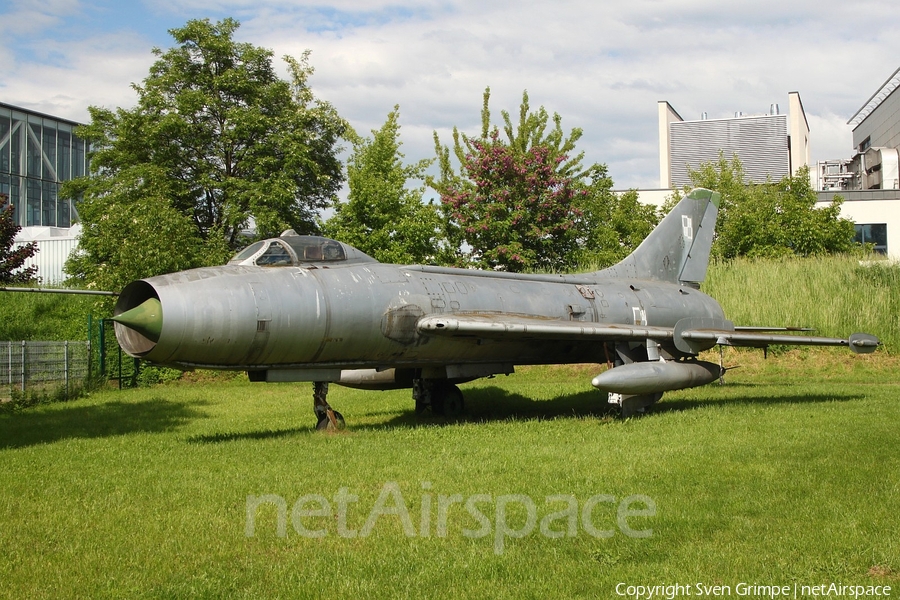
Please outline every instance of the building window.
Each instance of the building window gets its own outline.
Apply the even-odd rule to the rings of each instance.
[[[75,123],[35,113],[0,103],[0,192],[8,194],[14,207],[14,217],[19,226],[50,226],[68,228],[77,217],[76,199],[61,197],[59,191],[61,184],[73,178],[84,175],[88,172],[87,146],[83,140],[74,135]]]
[[[862,244],[872,244],[876,253],[887,255],[887,225],[882,223],[880,224],[855,224],[856,234],[855,241]]]
[[[858,152],[863,153],[871,147],[871,139],[868,135],[858,146]]]

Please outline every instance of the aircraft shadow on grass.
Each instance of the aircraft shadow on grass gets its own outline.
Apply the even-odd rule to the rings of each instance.
[[[228,432],[209,434],[197,435],[187,438],[188,443],[200,443],[204,444],[226,442],[245,440],[263,440],[283,438],[315,431],[315,427],[304,427],[306,426],[274,430],[263,430],[244,432]]]
[[[590,391],[564,396],[548,401],[539,401],[495,387],[467,391],[466,398],[472,408],[463,416],[451,418],[417,414],[411,409],[382,423],[374,424],[350,424],[350,431],[382,430],[392,428],[408,428],[442,426],[468,422],[474,423],[496,421],[550,419],[558,417],[593,416],[612,419],[617,411],[597,401],[597,392]],[[244,440],[265,440],[315,432],[315,426],[303,426],[276,430],[262,430],[246,432],[227,432],[194,436],[187,439],[192,443],[213,443]]]
[[[194,419],[207,417],[204,413],[188,403],[172,402],[161,397],[138,402],[120,402],[116,401],[87,406],[74,403],[58,405],[45,410],[26,410],[0,417],[0,449],[19,448],[71,439],[103,438],[134,433],[160,433],[173,430]]]
[[[350,431],[368,431],[395,428],[407,428],[447,426],[463,423],[483,423],[501,421],[521,421],[592,417],[611,422],[616,419],[619,409],[599,401],[597,392],[589,391],[565,395],[549,400],[534,400],[498,387],[488,387],[466,391],[467,410],[465,415],[458,417],[440,417],[427,415],[417,415],[414,410],[408,410],[382,423],[350,425]],[[812,394],[802,394],[764,395],[758,392],[735,398],[712,397],[700,399],[666,399],[648,410],[648,415],[690,410],[709,406],[797,404],[854,401],[865,397],[861,394],[840,395]],[[303,426],[276,430],[262,430],[246,432],[221,433],[193,436],[187,440],[192,443],[214,443],[244,440],[264,440],[290,437],[296,435],[315,433],[314,427]],[[751,389],[758,387],[753,384],[728,384],[729,388],[744,387]]]
[[[809,404],[833,402],[846,402],[864,399],[864,394],[852,394],[834,395],[814,393],[785,395],[764,395],[757,393],[756,394],[725,398],[681,399],[667,399],[654,406],[650,413],[662,413],[674,411],[681,411],[710,406],[747,405]],[[753,384],[739,384],[743,387],[754,388]],[[734,388],[734,383],[728,385]]]
[[[448,424],[463,422],[521,421],[573,417],[577,418],[592,417],[612,421],[617,418],[619,411],[617,406],[611,406],[598,400],[597,392],[589,391],[557,397],[551,400],[535,400],[494,387],[466,391],[467,412],[463,417],[451,418],[418,416],[412,411],[408,411],[382,424],[376,425],[363,425],[355,429],[375,429],[400,426],[415,427],[423,425]],[[820,394],[763,395],[757,392],[736,398],[711,397],[699,399],[666,399],[647,409],[646,415],[688,410],[711,406],[796,404],[859,400],[865,397],[861,394],[843,395],[839,396]],[[755,388],[753,384],[729,384],[730,388],[739,387]]]

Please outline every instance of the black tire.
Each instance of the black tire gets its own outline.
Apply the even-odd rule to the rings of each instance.
[[[463,415],[465,411],[465,405],[463,393],[457,386],[451,384],[445,388],[443,402],[443,414],[448,417],[459,417]]]
[[[319,419],[316,426],[316,431],[325,431],[335,429],[331,426],[331,422],[327,415]],[[345,430],[346,424],[342,414],[337,411],[333,411],[337,427],[335,428],[338,430]]]
[[[432,397],[432,413],[437,416],[443,416],[453,418],[461,416],[464,412],[464,398],[462,392],[456,385],[447,383],[442,383],[439,385],[436,384]]]

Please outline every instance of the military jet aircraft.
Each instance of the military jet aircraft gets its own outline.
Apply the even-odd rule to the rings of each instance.
[[[720,194],[698,188],[682,199],[630,256],[608,269],[580,274],[518,274],[432,266],[383,264],[347,244],[321,237],[296,235],[293,231],[250,245],[224,266],[195,269],[131,282],[122,291],[115,310],[116,336],[128,355],[175,367],[245,370],[253,382],[314,382],[314,409],[319,430],[343,426],[343,417],[326,402],[328,382],[365,389],[411,388],[417,412],[456,413],[463,409],[463,397],[457,385],[478,378],[511,373],[518,364],[606,363],[610,367],[591,382],[628,416],[658,401],[664,392],[707,384],[723,376],[723,365],[697,359],[699,353],[718,345],[765,347],[772,344],[843,345],[858,353],[872,352],[880,343],[874,336],[857,333],[846,339],[813,337],[784,328],[735,327],[714,299],[698,290],[706,275]]]

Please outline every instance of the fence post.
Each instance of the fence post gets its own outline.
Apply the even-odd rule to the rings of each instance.
[[[88,378],[93,379],[93,358],[92,353],[93,331],[93,324],[92,315],[88,313],[87,322],[88,335],[87,338],[87,370]]]
[[[69,342],[65,340],[64,345],[64,366],[65,388],[65,397],[68,401],[69,397]]]
[[[105,319],[101,319],[99,326],[99,344],[100,348],[99,365],[99,371],[101,376],[106,377],[106,355],[105,332]]]
[[[24,392],[26,388],[26,342],[23,340],[21,343],[21,391]]]

